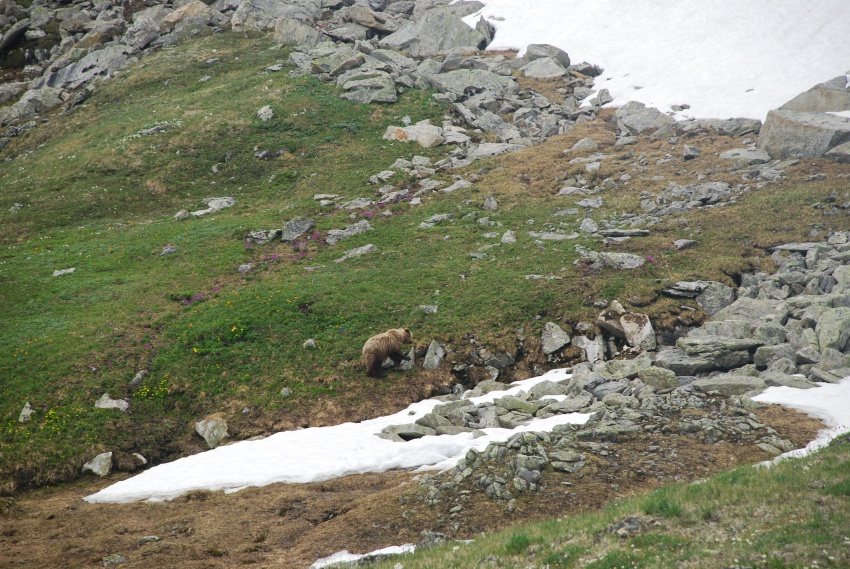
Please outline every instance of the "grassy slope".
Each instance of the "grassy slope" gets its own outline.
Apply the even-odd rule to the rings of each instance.
[[[803,567],[850,567],[850,539],[847,529],[850,518],[850,438],[844,437],[824,450],[804,459],[785,461],[771,468],[742,467],[697,483],[666,487],[652,493],[614,502],[597,513],[566,517],[540,524],[519,525],[505,531],[480,537],[470,544],[445,546],[402,559],[405,569],[485,567],[504,569],[536,568],[567,569],[581,567],[593,569],[652,568],[722,568],[739,567],[781,569]],[[643,529],[621,537],[613,532],[629,517],[639,518]],[[377,569],[394,567],[397,559],[376,565]]]
[[[262,70],[286,57],[265,39],[223,34],[164,50],[100,86],[87,104],[52,120],[3,150],[16,159],[0,163],[0,315],[6,328],[0,344],[0,481],[6,490],[78,477],[81,463],[101,451],[138,452],[156,461],[201,448],[192,423],[208,413],[224,412],[237,438],[275,429],[363,418],[398,406],[425,393],[416,385],[436,380],[426,373],[395,374],[381,382],[365,379],[356,364],[362,342],[376,331],[409,325],[420,348],[436,337],[462,349],[470,333],[491,349],[514,349],[516,330],[523,326],[532,348],[545,319],[564,317],[564,325],[594,316],[593,300],[629,296],[660,323],[675,322],[681,304],[657,298],[661,279],[712,278],[728,281],[744,270],[768,265],[755,247],[802,238],[822,213],[807,207],[834,189],[830,181],[750,194],[738,207],[706,212],[656,227],[651,238],[628,243],[627,249],[655,260],[630,273],[589,273],[574,266],[573,242],[537,247],[524,230],[545,230],[564,222],[574,229],[581,217],[553,218],[552,213],[576,201],[553,197],[562,178],[578,170],[562,151],[586,133],[611,138],[610,126],[600,121],[536,149],[472,167],[497,166],[470,190],[426,199],[422,206],[393,205],[393,216],[319,208],[311,196],[330,192],[350,199],[375,195],[367,179],[402,157],[424,154],[438,159],[446,153],[382,140],[383,129],[403,118],[440,120],[446,109],[422,92],[410,91],[395,106],[364,106],[339,99],[330,85]],[[302,214],[316,218],[318,236],[367,216],[376,230],[329,248],[316,239],[291,245],[244,246],[241,238],[247,230],[279,227],[282,221]],[[116,398],[131,396],[126,385],[141,368],[150,371],[141,389],[132,395],[130,414],[93,409],[93,402],[105,392]],[[179,209],[200,209],[202,198],[234,195],[237,206],[201,219],[173,222],[170,217]],[[605,196],[616,212],[634,209],[640,189],[659,189],[639,180],[627,190]],[[487,260],[472,260],[468,254],[498,240],[482,234],[516,229],[519,242],[493,250]],[[499,227],[484,228],[474,219],[486,194],[500,200]],[[379,246],[378,255],[339,264],[332,262],[346,250],[369,243]],[[619,176],[635,158],[626,154],[605,162],[601,176]],[[433,213],[456,213],[455,221],[426,231],[416,227]],[[701,248],[672,252],[672,239],[692,236],[700,238]],[[141,129],[178,120],[183,124],[145,137],[136,135]],[[26,400],[37,410],[30,424],[20,425],[16,418]],[[266,161],[255,159],[253,149],[288,150],[284,156]],[[266,103],[274,107],[276,118],[264,124],[254,114]],[[640,149],[651,157],[668,150],[660,140]],[[524,274],[556,274],[562,281],[528,281]],[[438,303],[438,315],[424,315],[416,306]],[[256,265],[246,277],[235,272],[243,262]],[[52,278],[53,270],[75,267],[75,274]],[[300,347],[306,338],[316,338],[318,351]],[[848,225],[845,216],[828,221],[837,230]],[[166,244],[176,245],[177,253],[159,255]],[[14,202],[25,205],[17,214],[8,211]],[[416,180],[392,180],[415,188]]]

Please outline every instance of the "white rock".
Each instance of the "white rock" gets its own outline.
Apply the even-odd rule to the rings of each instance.
[[[228,425],[223,419],[216,417],[209,417],[195,423],[195,431],[203,438],[211,449],[216,448],[223,439],[228,436]]]
[[[95,403],[95,407],[101,409],[117,409],[123,412],[127,411],[129,407],[129,401],[122,399],[111,399],[108,393],[104,393],[100,399]]]
[[[18,419],[20,423],[24,423],[29,422],[34,411],[31,406],[29,401],[27,401],[21,411]]]
[[[89,471],[98,476],[103,477],[110,473],[112,464],[112,452],[106,452],[98,455],[90,461],[84,464],[82,470],[84,472]]]
[[[68,268],[70,269],[59,270],[55,270],[53,273],[53,277],[55,277],[62,276],[67,274],[71,274],[75,272],[75,268]]]

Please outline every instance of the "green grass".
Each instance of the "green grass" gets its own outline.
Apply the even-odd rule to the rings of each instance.
[[[546,320],[562,318],[565,325],[596,317],[593,301],[621,296],[655,300],[662,282],[684,278],[721,278],[758,265],[760,257],[743,240],[765,242],[764,202],[793,227],[781,236],[800,241],[809,216],[795,213],[822,189],[815,183],[753,198],[704,222],[703,249],[672,251],[670,241],[687,234],[676,223],[656,226],[651,237],[630,244],[634,252],[654,259],[635,272],[591,271],[575,266],[575,244],[599,248],[590,238],[538,246],[526,232],[579,221],[581,216],[553,218],[552,212],[571,205],[549,193],[517,193],[517,172],[535,153],[482,162],[461,173],[468,178],[484,165],[495,169],[470,189],[452,194],[427,196],[418,207],[405,201],[383,208],[349,211],[316,205],[314,194],[338,194],[345,200],[375,195],[368,178],[402,157],[444,158],[447,148],[427,149],[381,139],[386,127],[403,119],[441,121],[448,110],[424,91],[408,90],[395,106],[366,106],[340,99],[334,87],[312,78],[263,71],[289,55],[265,38],[241,34],[219,34],[160,51],[101,85],[84,106],[47,116],[51,120],[5,147],[0,168],[0,242],[0,434],[0,491],[72,480],[79,475],[82,463],[101,451],[139,452],[155,463],[200,448],[192,424],[209,413],[224,413],[236,438],[300,425],[328,400],[359,418],[404,404],[409,384],[428,374],[396,373],[378,383],[364,377],[357,362],[365,338],[392,327],[409,326],[418,348],[436,338],[451,345],[463,359],[470,334],[492,351],[516,351],[517,330],[523,328],[533,365],[535,343]],[[316,219],[315,234],[295,245],[246,246],[241,240],[248,230],[277,228],[296,215]],[[202,218],[173,222],[176,211],[201,209],[204,197],[235,196],[236,206]],[[366,218],[376,229],[330,248],[321,241],[326,232]],[[659,324],[674,322],[681,302],[661,300],[646,308]],[[130,399],[130,414],[95,409],[92,404],[104,393]],[[478,221],[486,195],[498,197],[500,210],[488,216],[500,226],[484,227]],[[335,263],[346,250],[370,243],[379,247],[376,255]],[[565,162],[535,165],[535,178],[554,179],[563,175]],[[489,249],[484,260],[469,255],[497,242],[507,228],[517,232],[518,242]],[[455,217],[431,229],[419,229],[420,221],[445,212]],[[140,390],[132,394],[126,386],[139,370],[149,371]],[[21,425],[16,419],[26,400],[35,408],[31,422]],[[398,187],[418,189],[418,179],[398,175],[390,181]],[[257,109],[271,104],[276,116],[265,124],[256,117]],[[609,199],[617,206],[635,202],[629,189]],[[255,149],[286,152],[267,161],[254,158]],[[526,280],[528,274],[553,275],[563,280]],[[171,128],[143,136],[140,131],[168,123]],[[438,314],[424,314],[417,306],[437,304]],[[53,278],[53,271],[73,267],[76,273]],[[316,350],[301,348],[308,337],[316,340]],[[241,264],[254,265],[247,275],[236,272]],[[176,246],[176,253],[160,255],[166,244]],[[449,173],[433,176],[451,184]]]
[[[462,545],[452,544],[401,559],[404,569],[453,568],[483,566],[513,569],[536,567],[553,569],[592,568],[596,569],[700,567],[710,569],[732,567],[772,568],[831,567],[837,568],[850,566],[850,538],[847,531],[850,515],[845,494],[832,494],[830,489],[846,485],[846,473],[850,467],[850,440],[846,436],[819,452],[803,459],[788,460],[768,468],[744,467],[696,483],[666,487],[650,494],[616,501],[599,512],[570,516],[537,524],[526,524],[476,538],[473,543]],[[636,515],[644,518],[644,532],[628,537],[620,537],[607,529],[627,517]],[[389,560],[376,565],[377,569],[393,567],[399,560]],[[647,504],[680,504],[653,508],[655,512],[647,513]],[[703,519],[702,513],[709,510],[715,513],[711,520]]]

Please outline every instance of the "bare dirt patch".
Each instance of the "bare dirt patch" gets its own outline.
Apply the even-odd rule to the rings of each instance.
[[[672,482],[698,479],[739,465],[755,463],[770,457],[750,444],[717,443],[709,446],[686,436],[649,437],[640,435],[617,442],[606,456],[594,456],[579,477],[562,480],[551,477],[544,492],[523,494],[517,498],[515,511],[508,513],[503,502],[488,499],[479,491],[427,507],[416,500],[417,475],[407,471],[360,475],[314,484],[296,485],[277,484],[227,495],[216,492],[196,492],[166,503],[88,504],[82,498],[127,476],[123,473],[99,480],[23,494],[0,519],[0,568],[88,567],[103,566],[103,558],[112,554],[124,555],[126,568],[224,568],[242,565],[262,567],[308,567],[314,560],[343,549],[363,553],[383,547],[416,541],[422,530],[438,531],[461,539],[519,522],[551,518],[597,509],[611,500],[653,489]],[[774,405],[757,410],[758,419],[801,447],[824,425],[809,417]],[[142,538],[154,535],[160,540],[141,544]],[[459,512],[449,512],[457,505],[463,506]],[[649,451],[649,445],[659,446],[659,450]]]

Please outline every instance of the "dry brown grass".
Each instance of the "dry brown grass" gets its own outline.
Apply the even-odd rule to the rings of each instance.
[[[199,491],[166,503],[86,504],[81,498],[128,476],[121,473],[56,489],[45,489],[20,497],[9,513],[0,515],[0,568],[83,567],[101,565],[101,558],[114,552],[126,556],[128,569],[173,567],[215,569],[249,564],[264,567],[306,568],[316,559],[343,549],[363,553],[383,547],[416,541],[422,530],[440,531],[462,539],[517,523],[552,518],[596,509],[614,499],[647,491],[671,482],[694,480],[725,469],[766,459],[766,455],[750,444],[721,443],[708,446],[685,436],[658,438],[641,435],[618,442],[607,457],[591,456],[581,475],[566,477],[547,472],[547,491],[519,496],[515,513],[508,513],[503,502],[486,499],[479,490],[458,500],[448,498],[433,507],[423,506],[415,496],[418,485],[410,472],[396,472],[351,476],[326,482],[300,485],[277,484],[226,495],[216,492]],[[758,411],[759,421],[773,428],[799,446],[811,439],[822,424],[806,415],[771,405]],[[665,452],[645,456],[648,445],[661,444]],[[158,535],[159,542],[139,544],[140,537]],[[448,510],[460,503],[464,509],[454,518]],[[655,463],[654,471],[645,464],[650,459]],[[456,532],[450,525],[456,522],[461,526]]]

